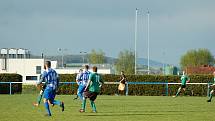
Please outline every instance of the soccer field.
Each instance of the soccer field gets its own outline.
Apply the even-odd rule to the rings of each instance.
[[[33,107],[32,104],[36,99],[37,95],[29,95],[25,94],[21,95],[0,95],[0,121],[41,121],[45,120],[50,121],[50,120],[57,121],[215,121],[215,116],[214,118],[215,110],[215,102],[207,103],[206,101],[207,97],[179,97],[175,98],[162,96],[98,96],[96,101],[98,113],[92,113],[88,101],[87,104],[87,112],[83,113],[78,112],[80,108],[81,102],[78,100],[73,100],[74,96],[64,95],[60,95],[55,98],[65,101],[65,112],[61,112],[60,107],[56,106],[51,109],[53,117],[45,117],[44,114],[46,113],[42,104],[40,107]]]

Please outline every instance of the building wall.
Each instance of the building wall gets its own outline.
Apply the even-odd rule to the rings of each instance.
[[[43,70],[44,60],[45,59],[6,59],[6,69],[4,69],[4,59],[0,59],[0,73],[15,73],[19,74],[23,76],[23,82],[28,81],[34,81],[32,80],[28,77],[29,79],[30,80],[26,80],[26,76],[35,76],[36,76],[38,81],[40,74],[37,74],[36,71],[36,66],[40,66],[41,67],[41,71]]]

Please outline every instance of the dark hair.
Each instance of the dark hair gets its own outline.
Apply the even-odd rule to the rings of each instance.
[[[122,71],[120,72],[124,74],[124,71]]]
[[[97,67],[95,65],[93,68],[93,72],[97,72]]]
[[[49,67],[50,69],[51,65],[51,62],[50,61],[46,61],[45,64],[45,66],[46,64],[48,68]]]
[[[89,69],[89,65],[85,65],[85,69]]]

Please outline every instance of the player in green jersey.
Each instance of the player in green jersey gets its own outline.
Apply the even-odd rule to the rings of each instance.
[[[207,102],[211,102],[213,94],[215,87],[215,72],[213,72],[214,78],[213,84],[209,86],[211,87],[209,88],[213,88],[212,89],[210,92],[209,99],[208,98]]]
[[[90,103],[92,110],[92,111],[96,113],[97,112],[95,102],[94,102],[97,97],[97,96],[100,92],[101,86],[102,83],[103,85],[103,82],[100,75],[97,72],[97,68],[95,65],[93,68],[93,73],[91,73],[86,87],[85,86],[84,97],[82,103],[82,109],[81,107],[80,112],[85,112],[86,106],[86,99],[88,98],[90,99]]]
[[[182,88],[185,93],[186,89],[186,83],[189,83],[190,79],[189,78],[185,73],[183,70],[183,75],[181,77],[181,88],[180,86],[175,96],[172,97],[177,97],[181,91]]]

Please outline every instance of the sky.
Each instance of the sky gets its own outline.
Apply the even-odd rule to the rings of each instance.
[[[93,49],[97,50],[101,49],[108,56],[113,57],[117,57],[120,51],[127,50],[134,51],[135,11],[137,7],[139,10],[138,15],[137,48],[137,56],[143,58],[147,58],[147,9],[150,13],[149,18],[149,35],[150,59],[175,65],[179,65],[180,57],[190,49],[207,48],[215,55],[215,0],[0,0],[0,48],[27,48],[34,54],[40,55],[42,52],[46,55],[51,55],[62,54],[58,50],[58,48],[62,48],[65,54],[78,54],[82,51],[89,52]]]

